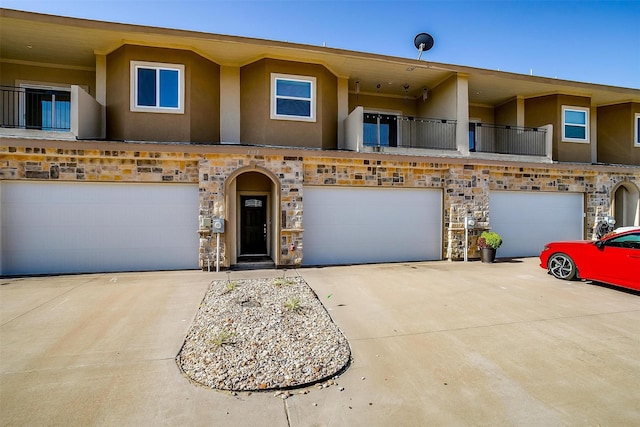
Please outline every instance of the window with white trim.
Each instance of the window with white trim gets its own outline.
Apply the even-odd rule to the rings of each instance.
[[[589,143],[589,108],[562,106],[562,140],[568,142],[578,142]]]
[[[271,119],[306,121],[316,122],[316,77],[299,76],[271,73]]]
[[[634,124],[635,122],[634,133],[634,146],[639,147],[640,147],[640,113],[636,113],[635,115],[635,119]]]
[[[179,113],[184,113],[184,64],[170,64],[149,62],[131,61],[131,111],[142,112]]]

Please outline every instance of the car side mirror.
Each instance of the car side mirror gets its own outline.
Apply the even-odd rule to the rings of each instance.
[[[596,247],[599,247],[597,248],[602,249],[604,246],[604,242],[601,240],[597,240],[595,243]]]

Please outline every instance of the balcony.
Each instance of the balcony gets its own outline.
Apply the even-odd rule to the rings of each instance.
[[[345,142],[340,148],[361,152],[379,152],[408,155],[473,158],[511,161],[552,162],[552,124],[536,128],[469,122],[468,127],[468,140],[466,134],[467,125],[450,119],[435,119],[412,117],[383,113],[365,112],[362,107],[356,107],[345,121]]]
[[[479,123],[470,123],[469,130],[469,150],[481,153],[488,153],[545,157],[548,154],[546,145],[547,141],[547,128],[531,128]]]
[[[387,152],[392,153],[430,155],[428,154],[454,155],[457,149],[456,140],[456,121],[452,120],[411,117],[392,114],[364,112],[363,107],[357,107],[348,117],[345,121],[345,130],[346,134],[344,148],[355,151]]]
[[[68,88],[54,88],[34,85],[18,87],[6,86],[0,86],[0,135],[6,136],[63,139],[97,139],[104,138],[103,121],[103,107],[81,87],[73,85]]]
[[[456,121],[452,120],[438,119],[419,118],[400,116],[395,116],[394,120],[397,122],[397,130],[399,137],[395,146],[403,148],[435,149],[436,150],[456,150]],[[380,138],[367,138],[366,125],[365,123],[365,137],[364,144],[370,146],[380,146]],[[376,124],[375,129],[379,131],[381,126]]]

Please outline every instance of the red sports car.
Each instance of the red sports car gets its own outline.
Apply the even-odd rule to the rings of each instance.
[[[547,269],[555,278],[570,280],[576,278],[596,281],[640,291],[640,227],[622,227],[596,241],[572,241],[547,243],[540,255],[540,267]]]

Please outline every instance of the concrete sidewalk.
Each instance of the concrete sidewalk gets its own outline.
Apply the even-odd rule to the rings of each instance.
[[[578,282],[563,282],[546,275],[534,258],[493,264],[433,262],[300,269],[286,273],[303,275],[352,344],[353,364],[338,380],[340,385],[281,400],[270,393],[240,393],[236,396],[191,385],[180,372],[174,360],[211,280],[228,277],[225,273],[181,272],[129,273],[9,279],[0,279],[0,418],[2,425],[267,425],[271,426],[506,425],[640,425],[640,297],[617,290]],[[230,272],[232,278],[282,276],[280,270]]]

